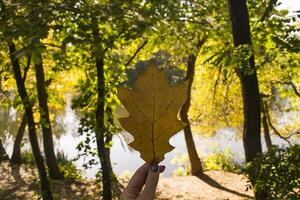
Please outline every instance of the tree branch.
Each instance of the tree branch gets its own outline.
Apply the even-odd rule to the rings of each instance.
[[[289,82],[289,83],[292,87],[294,91],[295,94],[299,97],[300,97],[300,93],[297,89],[296,85],[292,82]]]
[[[273,10],[276,5],[277,1],[278,0],[270,0],[260,20],[262,22],[264,22],[266,19],[270,14]]]
[[[281,134],[275,127],[272,123],[271,121],[269,112],[268,107],[265,102],[264,104],[265,112],[267,119],[267,121],[269,125],[273,131],[277,136],[285,141],[291,146],[292,146],[291,142],[287,139],[290,137],[285,137],[281,135]]]
[[[27,64],[24,70],[23,78],[22,79],[24,85],[26,80],[28,70],[29,70],[30,65],[31,61],[31,55],[30,53],[27,57]]]
[[[132,61],[143,48],[146,44],[147,44],[148,40],[144,40],[144,41],[141,46],[140,46],[129,60],[125,65],[126,67],[129,66],[129,65]]]
[[[300,93],[295,84],[291,81],[275,81],[271,83],[276,84],[286,84],[291,86],[295,94],[299,97],[300,97]]]
[[[296,135],[300,135],[300,130],[298,130],[292,133],[288,136],[285,138],[289,139],[293,136]]]
[[[222,70],[222,65],[220,65],[218,71],[218,75],[214,85],[213,98],[214,101],[215,99],[215,97],[216,95],[219,82]]]
[[[41,43],[46,46],[53,47],[61,49],[63,47],[61,46],[49,43]]]

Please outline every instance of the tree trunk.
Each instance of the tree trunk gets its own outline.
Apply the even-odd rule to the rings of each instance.
[[[48,166],[49,172],[49,176],[53,179],[62,179],[63,177],[59,170],[54,150],[54,146],[53,142],[51,126],[49,115],[49,110],[47,102],[48,95],[46,90],[45,79],[44,70],[43,68],[42,57],[43,56],[39,55],[39,62],[35,64],[35,69],[36,81],[38,97],[39,106],[40,118],[41,116],[40,122],[41,128],[42,126],[43,143],[47,166]]]
[[[22,119],[22,120],[19,127],[14,143],[12,156],[11,158],[11,162],[14,163],[20,164],[21,162],[21,145],[27,123],[26,115],[24,113]]]
[[[52,194],[50,189],[50,185],[48,180],[47,175],[46,169],[44,164],[44,160],[41,153],[36,133],[35,124],[33,114],[32,105],[26,90],[25,85],[22,79],[21,71],[19,63],[18,58],[15,57],[16,49],[14,44],[13,43],[9,43],[9,47],[10,57],[12,64],[17,87],[19,95],[22,101],[28,123],[28,127],[29,137],[32,149],[32,150],[38,170],[41,184],[41,188],[42,196],[44,200],[52,200]]]
[[[105,103],[106,93],[105,88],[104,65],[104,61],[105,49],[99,56],[99,52],[93,52],[95,56],[97,75],[97,97],[96,120],[96,127],[95,131],[98,154],[100,160],[102,172],[103,196],[104,200],[112,200],[112,187],[111,183],[113,175],[112,169],[110,161],[110,152],[109,148],[105,144],[111,140],[111,134],[106,132],[104,117],[105,117]],[[94,26],[93,30],[94,44],[95,46],[99,45],[101,41],[99,35],[99,30],[97,27],[97,23],[95,18],[92,18],[92,23]]]
[[[108,107],[107,105],[106,112],[108,116],[107,122],[110,124],[113,124],[114,123],[113,112],[112,108],[109,105]],[[106,153],[107,154],[105,154],[107,162],[108,162],[109,170],[111,173],[111,175],[113,175],[113,171],[110,157],[110,148],[107,148],[105,149]],[[105,139],[105,144],[110,144],[112,140],[113,135],[109,132],[106,132]],[[114,178],[114,176],[113,176],[110,178]]]
[[[252,161],[256,156],[262,152],[261,144],[260,129],[260,102],[258,82],[257,77],[254,59],[252,54],[249,59],[243,60],[242,66],[236,68],[238,74],[241,82],[243,99],[244,115],[244,122],[243,141],[245,153],[246,162]],[[251,41],[249,21],[249,17],[246,2],[246,0],[228,0],[232,29],[233,38],[235,47],[242,45],[247,45],[251,46]],[[257,200],[266,199],[266,195],[263,191],[255,192],[255,196]],[[255,177],[249,174],[251,183],[254,185],[255,183]],[[252,53],[249,50],[248,53]],[[251,73],[248,73],[250,69]]]
[[[272,148],[272,143],[270,135],[269,127],[268,126],[267,119],[265,115],[266,114],[264,114],[262,119],[264,132],[264,136],[266,144],[268,150],[271,150]]]
[[[264,133],[265,142],[268,150],[271,150],[272,148],[272,143],[270,135],[269,126],[268,124],[266,110],[267,110],[266,107],[267,106],[264,101],[262,97],[261,98],[261,107],[263,118],[262,116],[262,121]]]
[[[106,160],[108,159],[107,155],[109,148],[108,150],[105,146],[105,132],[104,115],[104,111],[105,103],[104,105],[105,97],[105,92],[104,71],[104,60],[105,59],[101,58],[102,59],[96,58],[97,78],[97,93],[98,97],[97,100],[96,121],[96,140],[98,152],[99,157],[102,169],[102,173],[103,193],[103,199],[106,200],[111,200],[112,198],[111,187],[111,179],[112,173],[110,165],[110,161]]]
[[[3,93],[2,84],[2,75],[4,71],[1,67],[0,71],[0,100],[2,98],[2,94],[1,93]]]
[[[108,169],[109,169],[111,176],[113,172],[112,170],[112,166],[110,156],[110,148],[105,148],[105,157],[107,161],[108,165]],[[110,144],[112,140],[112,134],[108,133],[110,134],[106,133],[105,142],[105,144]]]
[[[188,112],[190,107],[191,97],[191,90],[194,77],[195,66],[196,60],[196,56],[191,54],[188,58],[188,62],[186,76],[186,80],[188,80],[188,90],[186,102],[184,104],[180,112],[181,120],[188,124],[186,126],[184,129],[184,134],[190,162],[191,164],[191,174],[196,176],[200,176],[203,174],[203,170],[200,158],[199,158],[195,145],[188,116]]]
[[[8,155],[7,154],[4,147],[3,146],[1,138],[0,140],[0,163],[3,161],[8,161],[9,159]]]

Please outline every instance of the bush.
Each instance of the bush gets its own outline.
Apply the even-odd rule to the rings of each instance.
[[[65,178],[73,180],[78,181],[82,180],[83,178],[82,174],[70,160],[68,163],[60,163],[58,164],[59,168],[59,170],[63,173],[64,177]]]
[[[180,166],[175,170],[174,169],[173,174],[179,176],[183,176],[190,175],[191,173],[191,168],[188,155],[187,153],[185,154],[184,154],[180,152],[176,152],[176,156],[171,160],[171,164]]]
[[[241,167],[236,163],[235,159],[235,155],[232,153],[231,152],[229,147],[226,147],[225,152],[219,151],[218,152],[214,152],[206,157],[204,160],[204,169],[207,170],[222,170],[232,172],[239,172]]]
[[[58,151],[56,157],[58,162],[59,170],[63,173],[64,177],[70,179],[78,181],[82,180],[83,178],[81,171],[77,169],[73,162],[69,160],[68,161],[68,156],[63,152],[62,151]]]
[[[70,162],[68,158],[67,154],[62,151],[57,151],[56,155],[56,159],[58,163],[69,163]]]
[[[275,146],[269,151],[257,157],[253,161],[249,163],[245,166],[244,170],[249,176],[253,177],[254,184],[252,188],[256,191],[263,191],[267,193],[268,199],[300,199],[299,191],[300,192],[300,145],[295,145],[285,149]]]
[[[82,180],[83,178],[81,171],[77,169],[73,162],[67,159],[67,155],[62,152],[58,152],[56,156],[58,164],[59,170],[63,173],[64,177],[70,179],[78,181]],[[33,155],[31,151],[25,151],[21,153],[21,162],[22,164],[35,165],[35,160]]]
[[[21,162],[22,164],[35,165],[35,160],[32,152],[28,150],[26,151],[21,152]]]
[[[223,151],[217,151],[214,146],[211,149],[212,153],[206,156],[203,160],[203,166],[204,170],[222,170],[236,173],[241,171],[241,167],[235,160],[236,156],[231,151],[229,146],[225,149],[224,153]],[[172,162],[170,163],[179,165],[179,166],[174,172],[173,170],[173,174],[180,176],[184,176],[192,174],[191,173],[191,167],[188,154],[183,154],[179,152],[177,152],[176,156],[170,161]]]

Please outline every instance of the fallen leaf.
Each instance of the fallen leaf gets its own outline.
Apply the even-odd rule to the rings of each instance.
[[[145,71],[138,76],[132,89],[121,87],[118,88],[118,97],[123,105],[129,113],[128,117],[119,118],[119,121],[122,127],[134,136],[134,141],[129,144],[131,147],[140,152],[141,158],[149,163],[159,163],[164,159],[164,155],[173,149],[174,147],[169,144],[169,139],[175,134],[184,128],[185,124],[177,118],[180,109],[186,100],[187,96],[187,81],[174,85],[170,85],[166,79],[164,71],[157,68],[153,62],[150,62]]]

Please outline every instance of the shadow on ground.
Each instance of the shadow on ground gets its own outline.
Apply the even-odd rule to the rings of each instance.
[[[195,176],[198,178],[202,181],[214,188],[224,191],[237,195],[241,197],[252,199],[254,198],[250,196],[230,189],[223,186],[219,183],[213,179],[209,176],[205,174],[203,174],[201,175]]]

